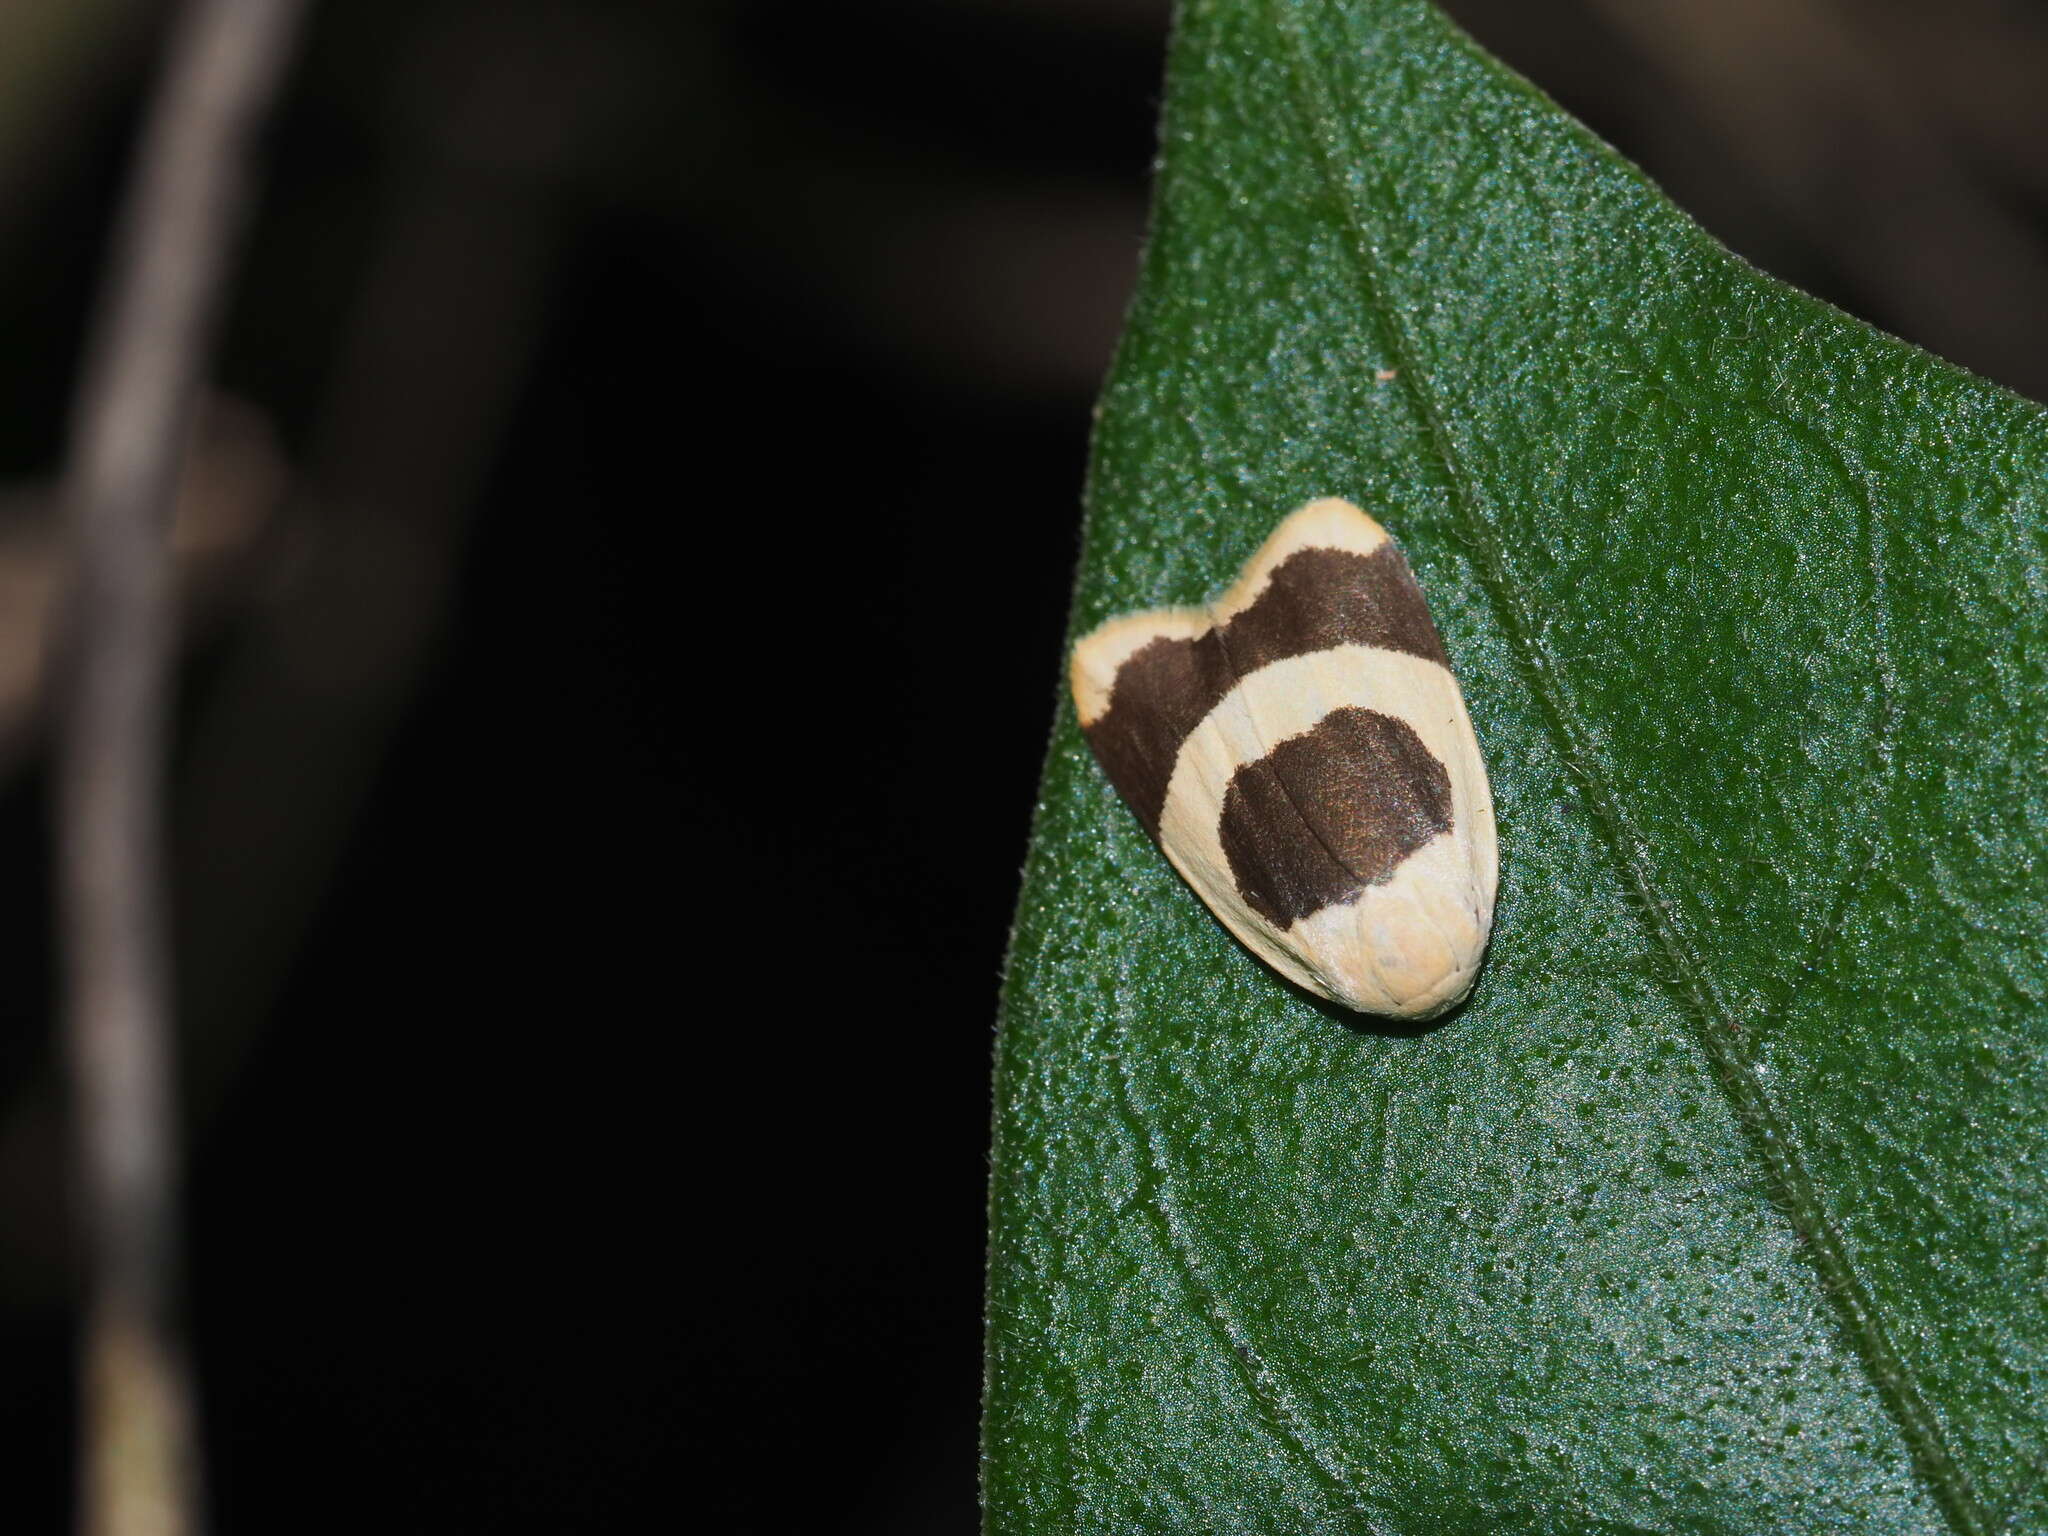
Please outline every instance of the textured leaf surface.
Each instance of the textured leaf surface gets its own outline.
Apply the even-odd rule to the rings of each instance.
[[[1155,235],[1096,441],[1075,632],[1117,611],[1211,596],[1282,515],[1318,494],[1353,498],[1401,538],[1431,599],[1494,773],[1504,864],[1495,942],[1471,1004],[1426,1033],[1378,1031],[1287,990],[1205,914],[1115,798],[1061,705],[1007,979],[994,1172],[986,1496],[992,1533],[1923,1532],[2048,1530],[2048,428],[2039,409],[1761,277],[1710,241],[1617,157],[1423,5],[1405,0],[1188,0],[1172,54]]]

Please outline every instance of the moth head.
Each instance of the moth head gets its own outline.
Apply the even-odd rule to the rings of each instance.
[[[1484,955],[1492,917],[1476,898],[1467,853],[1456,838],[1442,835],[1408,858],[1387,884],[1367,889],[1357,900],[1328,907],[1297,922],[1285,937],[1317,981],[1313,989],[1356,1011],[1411,1020],[1431,1019],[1453,1007],[1470,992]]]

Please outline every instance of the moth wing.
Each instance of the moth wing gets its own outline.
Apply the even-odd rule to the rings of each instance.
[[[1139,652],[1158,641],[1193,641],[1208,631],[1211,623],[1205,610],[1198,608],[1165,608],[1122,615],[1104,622],[1075,644],[1070,663],[1070,688],[1081,726],[1090,728],[1109,711],[1124,665]],[[1143,675],[1134,673],[1125,685],[1125,697],[1132,706],[1157,711],[1163,701],[1132,693]]]
[[[1253,605],[1269,583],[1274,572],[1290,558],[1306,550],[1335,550],[1370,557],[1392,541],[1378,521],[1351,503],[1338,498],[1325,498],[1310,502],[1283,520],[1254,553],[1235,582],[1208,608],[1210,618],[1220,626]]]
[[[1300,986],[1328,996],[1328,986],[1283,930],[1253,908],[1241,887],[1241,870],[1234,869],[1218,837],[1218,818],[1232,781],[1243,764],[1262,755],[1257,729],[1243,688],[1234,689],[1189,738],[1179,755],[1158,828],[1158,843],[1169,860],[1226,928],[1255,954]],[[1280,871],[1267,867],[1263,872],[1276,876]]]
[[[1184,846],[1186,864],[1205,872],[1197,888],[1239,936],[1292,977],[1349,1007],[1394,1016],[1424,1018],[1468,991],[1490,926],[1491,894],[1482,897],[1466,830],[1480,821],[1470,770],[1476,757],[1455,679],[1434,662],[1377,647],[1346,646],[1281,661],[1252,674],[1189,740],[1160,825]],[[1264,789],[1254,808],[1232,820],[1240,790],[1250,781]]]

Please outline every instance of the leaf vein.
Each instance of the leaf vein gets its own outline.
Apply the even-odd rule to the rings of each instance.
[[[1225,1303],[1222,1288],[1210,1279],[1196,1241],[1181,1211],[1163,1132],[1138,1089],[1130,1066],[1131,1050],[1119,1049],[1114,1055],[1118,1088],[1129,1124],[1143,1142],[1152,1177],[1153,1197],[1138,1203],[1157,1223],[1207,1321],[1221,1338],[1252,1397],[1284,1440],[1311,1464],[1336,1494],[1348,1502],[1376,1536],[1385,1529],[1375,1517],[1371,1500],[1333,1442],[1290,1397],[1243,1324]],[[1119,1003],[1118,1032],[1128,1032],[1125,1006]]]
[[[1351,232],[1350,249],[1400,375],[1428,433],[1448,486],[1463,540],[1567,768],[1580,781],[1595,822],[1636,899],[1648,936],[1671,966],[1671,982],[1708,1064],[1764,1172],[1766,1188],[1795,1233],[1883,1406],[1897,1424],[1916,1472],[1956,1536],[1990,1536],[1994,1526],[1963,1467],[1957,1462],[1915,1375],[1892,1341],[1890,1329],[1829,1217],[1789,1126],[1745,1054],[1736,1012],[1684,938],[1650,867],[1649,855],[1561,681],[1542,635],[1509,572],[1499,533],[1455,426],[1427,382],[1423,351],[1392,296],[1371,228],[1334,155],[1339,144],[1355,163],[1365,163],[1346,120],[1322,106],[1331,95],[1318,70],[1293,0],[1268,0],[1276,28],[1291,50],[1289,77],[1308,123],[1317,162]]]

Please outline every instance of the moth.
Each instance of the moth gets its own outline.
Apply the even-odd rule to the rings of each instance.
[[[1313,500],[1283,520],[1225,593],[1209,605],[1135,612],[1109,620],[1076,643],[1069,681],[1084,733],[1108,778],[1175,868],[1230,932],[1290,981],[1357,1011],[1419,1021],[1443,1013],[1471,990],[1490,933],[1497,885],[1497,838],[1489,781],[1465,702],[1407,559],[1379,523],[1347,500]]]

